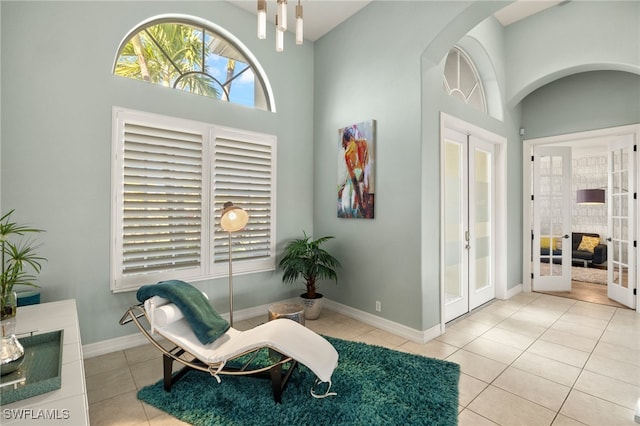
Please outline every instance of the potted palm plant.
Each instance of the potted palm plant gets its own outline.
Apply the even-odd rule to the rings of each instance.
[[[24,238],[25,234],[38,233],[44,231],[11,221],[11,215],[15,210],[11,210],[0,218],[0,240],[2,271],[0,278],[0,318],[4,320],[15,316],[15,299],[14,286],[21,285],[39,287],[35,282],[36,276],[40,271],[42,262],[47,260],[36,254],[37,245],[33,245],[35,241]]]
[[[14,210],[12,210],[0,218],[0,240],[2,273],[0,277],[0,338],[2,346],[0,361],[0,375],[5,375],[19,368],[24,358],[24,349],[15,336],[15,318],[17,310],[17,298],[13,286],[24,285],[38,287],[35,283],[36,275],[41,269],[41,262],[47,260],[35,254],[36,247],[31,240],[24,238],[24,234],[42,232],[42,230],[16,223],[11,221],[11,216]]]
[[[340,262],[332,255],[320,246],[334,236],[325,236],[314,240],[304,232],[304,237],[289,242],[285,248],[283,257],[279,263],[279,267],[283,269],[284,273],[282,279],[286,283],[293,283],[303,278],[307,291],[300,296],[305,308],[305,319],[317,319],[320,314],[322,307],[323,295],[317,292],[317,284],[320,279],[332,279],[337,283],[337,275],[335,269],[340,266]]]

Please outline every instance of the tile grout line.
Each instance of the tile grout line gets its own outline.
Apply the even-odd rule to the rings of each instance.
[[[614,310],[602,332],[598,338],[596,344],[595,344],[583,366],[581,367],[580,372],[573,383],[569,392],[565,398],[558,412],[558,415],[566,403],[569,396],[574,389],[578,392],[581,392],[593,397],[613,404],[622,407],[627,408],[618,404],[588,393],[582,391],[574,388],[576,384],[580,377],[584,372],[586,366],[593,355],[593,353],[600,342],[602,338],[606,332],[613,318],[620,308],[614,306]],[[579,420],[567,415],[565,416],[574,420],[579,421]]]
[[[523,350],[521,354],[513,361],[504,369],[480,392],[466,405],[462,411],[468,409],[475,414],[484,418],[486,418],[480,414],[468,408],[471,403],[475,400],[490,386],[495,386],[494,383],[509,367],[512,367],[519,370],[517,367],[513,367],[513,364],[534,344],[538,341],[546,341],[540,338],[548,331],[552,328],[554,324],[561,320],[563,316],[569,312],[572,308],[576,306],[578,301],[576,301],[568,306],[558,317],[555,321],[548,326],[545,327],[545,331],[538,336],[527,348]],[[558,409],[555,413],[553,418],[550,424],[556,421],[570,394],[573,390],[580,391],[575,389],[575,385],[584,371],[587,364],[589,360],[592,356],[595,349],[602,340],[601,340],[612,321],[615,315],[621,308],[613,307],[613,313],[610,315],[606,325],[603,327],[602,331],[599,336],[596,340],[596,343],[588,354],[587,358],[582,366],[576,378],[571,386],[567,386],[569,390],[563,401]],[[546,407],[534,401],[531,401],[528,399],[496,386],[498,388],[517,397],[521,398],[529,402],[537,405],[543,408],[553,411]],[[493,326],[488,330],[479,335],[471,341],[464,346],[470,343],[474,341],[491,330],[499,327],[498,326],[503,320]],[[525,307],[529,305],[534,302],[537,298],[532,301],[516,311],[512,314],[505,318],[505,320],[520,311]],[[612,402],[594,395],[591,395],[587,393],[587,395],[603,400],[603,401],[612,403]],[[480,354],[473,354],[481,356],[487,359],[493,360]],[[562,385],[562,384],[549,379],[545,379],[555,383]],[[458,352],[459,350],[465,348],[463,347],[457,349],[454,353]],[[567,416],[567,417],[577,421],[580,421],[572,417]],[[578,349],[567,346],[568,348],[578,350]],[[493,420],[487,418],[489,420],[493,422]],[[619,404],[613,403],[614,404],[620,406]],[[540,355],[545,358],[547,357]],[[562,361],[557,361],[562,363]],[[620,407],[627,408],[622,406]],[[450,356],[454,354],[452,353]]]
[[[552,326],[560,320],[564,314],[574,306],[576,305],[577,301],[573,301],[575,302],[569,305],[555,321],[548,326],[546,326],[545,332],[542,333],[535,338],[532,343],[527,346],[517,357],[502,370],[500,372],[495,378],[464,407],[463,411],[467,409],[475,414],[495,423],[495,421],[487,418],[476,412],[468,408],[471,403],[477,399],[489,386],[494,386],[494,382],[510,367],[517,369],[526,373],[531,374],[523,370],[518,369],[517,367],[513,367],[513,364],[532,346],[544,335],[546,331],[550,330]],[[539,297],[524,305],[519,309],[508,316],[485,332],[478,336],[467,344],[471,343],[489,331],[496,328],[500,323],[516,314],[516,313],[521,311],[524,307],[528,306],[535,301],[539,299]],[[534,401],[532,401],[519,395],[509,391],[497,386],[495,387],[503,391],[529,402],[539,406],[550,411],[554,411]],[[565,399],[558,409],[554,414],[554,416],[550,423],[551,426],[555,420],[560,413],[566,399],[573,389],[573,384],[569,390]],[[497,361],[482,355],[473,353],[477,355],[493,361]],[[457,349],[454,353],[461,349],[465,348],[463,347]],[[552,380],[546,379],[554,383],[558,383]],[[585,362],[585,366],[588,360],[588,358]],[[547,357],[541,355],[542,357],[547,358]]]
[[[502,370],[498,374],[491,382],[487,383],[487,386],[485,387],[472,399],[469,402],[462,411],[468,410],[481,417],[486,419],[491,422],[496,423],[495,421],[484,416],[476,412],[469,408],[470,405],[497,380],[501,375],[521,357],[524,352],[536,342],[543,333],[540,336],[536,337],[534,341],[517,357],[509,364]],[[521,311],[524,307],[528,306],[536,300],[540,298],[538,297],[525,304],[515,311],[506,317],[501,321],[491,326],[491,328],[487,330],[475,338],[471,341],[466,344],[468,344],[474,341],[478,338],[485,334],[489,331],[495,329],[501,323],[512,316]],[[548,408],[536,403],[511,392],[510,392],[498,387],[500,389],[517,397],[545,408]],[[490,360],[495,361],[490,358],[484,356],[480,354],[475,354],[474,354]],[[453,353],[450,356],[462,349],[464,347],[459,348]],[[483,380],[475,378],[478,380]]]

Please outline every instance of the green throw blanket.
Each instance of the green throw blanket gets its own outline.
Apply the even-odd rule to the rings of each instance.
[[[140,287],[137,293],[137,299],[141,302],[145,302],[149,297],[158,296],[168,299],[178,307],[191,326],[195,334],[202,344],[207,344],[211,343],[224,334],[230,327],[229,323],[216,312],[202,292],[188,283],[177,280],[164,281],[154,285],[147,285]]]

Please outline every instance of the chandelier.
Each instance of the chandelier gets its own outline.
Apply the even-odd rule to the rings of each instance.
[[[276,51],[281,53],[284,49],[284,34],[287,29],[287,0],[277,0],[277,12],[275,16],[276,34]],[[257,28],[257,35],[259,39],[266,39],[266,18],[267,0],[257,0],[258,21]],[[298,0],[298,3],[296,7],[296,44],[300,45],[303,44],[303,9],[300,3],[300,0]]]

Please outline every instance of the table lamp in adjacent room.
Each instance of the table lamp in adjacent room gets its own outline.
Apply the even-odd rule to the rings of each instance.
[[[591,205],[604,204],[605,202],[605,189],[579,189],[576,193],[576,204],[587,204]]]

